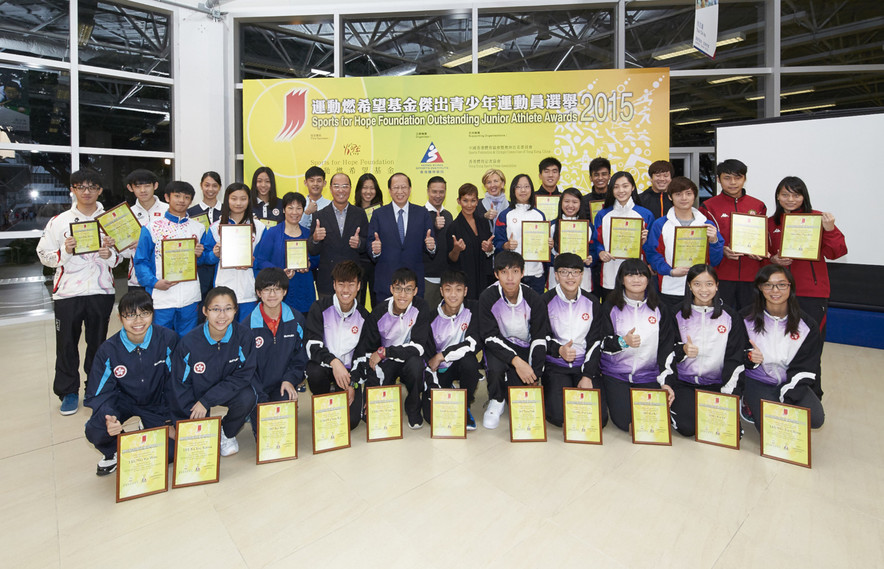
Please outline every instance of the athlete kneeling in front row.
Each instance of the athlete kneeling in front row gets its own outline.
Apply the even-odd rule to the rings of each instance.
[[[256,362],[253,337],[249,329],[235,321],[237,303],[235,292],[224,286],[212,288],[207,294],[202,309],[207,321],[181,338],[172,360],[172,376],[168,393],[173,415],[177,420],[206,418],[213,406],[226,406],[228,410],[221,422],[221,437],[220,454],[226,457],[239,451],[236,436],[256,404],[256,394],[251,382],[256,370]]]
[[[118,309],[123,329],[103,343],[98,350],[90,373],[84,404],[94,411],[85,426],[85,436],[103,455],[97,466],[97,475],[104,477],[117,469],[116,438],[122,431],[122,424],[132,417],[139,416],[144,428],[160,427],[172,421],[164,394],[166,383],[170,377],[170,357],[179,339],[173,331],[153,323],[154,310],[151,296],[139,288],[122,296]]]

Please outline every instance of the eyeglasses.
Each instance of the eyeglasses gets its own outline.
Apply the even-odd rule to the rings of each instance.
[[[283,292],[283,289],[277,286],[271,286],[264,288],[261,292],[268,294],[279,294]]]
[[[236,307],[229,306],[224,308],[215,307],[207,308],[207,311],[215,315],[228,314],[232,314],[236,312]]]
[[[348,184],[332,184],[332,189],[336,190],[340,190],[344,189],[349,190],[352,186]]]
[[[101,187],[97,185],[73,185],[72,188],[74,191],[85,192],[97,192],[101,190]]]
[[[778,283],[764,283],[760,285],[760,289],[766,292],[769,292],[774,289],[781,291],[788,290],[791,285],[789,282],[780,282]]]
[[[121,316],[122,319],[127,322],[132,322],[136,320],[144,321],[148,320],[152,317],[153,313],[144,311],[146,312],[138,312],[130,314],[122,315]]]
[[[571,278],[578,277],[582,275],[583,271],[574,269],[569,270],[561,269],[556,271],[557,275],[564,278]]]
[[[416,289],[414,286],[392,286],[394,294],[412,294]]]

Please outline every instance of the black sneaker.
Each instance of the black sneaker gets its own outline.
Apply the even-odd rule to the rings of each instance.
[[[741,398],[740,415],[742,419],[751,424],[756,424],[750,408],[744,403]]]
[[[117,467],[117,455],[115,452],[112,458],[102,458],[98,463],[96,472],[97,476],[105,476],[110,474],[116,471]]]

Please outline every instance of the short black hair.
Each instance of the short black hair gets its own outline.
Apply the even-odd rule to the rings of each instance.
[[[466,277],[465,273],[462,271],[445,270],[440,276],[440,287],[441,287],[447,284],[451,284],[467,286]]]
[[[427,183],[428,189],[430,185],[434,183],[438,183],[447,184],[446,180],[441,176],[436,175],[430,178]]]
[[[561,174],[562,167],[561,162],[557,159],[553,157],[547,157],[540,161],[538,168],[540,174],[547,168],[551,166],[556,166],[558,170]]]
[[[615,285],[612,293],[608,295],[606,302],[610,302],[622,310],[626,304],[624,280],[626,276],[635,275],[641,275],[647,278],[648,283],[645,293],[645,298],[648,307],[654,310],[659,306],[659,297],[654,286],[651,283],[652,276],[649,267],[644,260],[636,258],[630,258],[623,261],[618,270],[615,280]]]
[[[689,190],[693,192],[695,199],[699,194],[698,189],[695,183],[687,177],[682,176],[674,177],[667,189],[667,192],[671,197],[673,194]]]
[[[158,178],[152,171],[145,169],[137,169],[129,173],[125,180],[125,184],[128,186],[132,186],[144,184],[154,184],[158,183]]]
[[[648,168],[648,175],[652,176],[659,173],[669,172],[671,176],[674,176],[675,174],[674,168],[670,162],[665,160],[658,160],[650,164]]]
[[[154,309],[151,295],[140,289],[136,289],[125,293],[120,300],[118,306],[118,312],[121,317],[133,315],[138,312],[149,313],[153,313]]]
[[[589,165],[589,172],[592,173],[604,168],[611,172],[612,169],[610,161],[606,158],[602,157],[597,157],[592,160]]]
[[[261,270],[255,277],[255,291],[259,292],[269,287],[276,286],[280,287],[284,293],[288,291],[289,284],[289,280],[282,268],[276,267],[269,267]]]
[[[736,159],[727,159],[717,165],[716,170],[716,176],[719,177],[724,174],[747,176],[748,167],[741,161]]]
[[[355,280],[361,282],[363,273],[362,269],[356,262],[349,260],[336,264],[332,270],[331,274],[333,282],[349,282]]]
[[[281,204],[283,211],[289,205],[293,202],[298,202],[302,208],[306,208],[306,198],[302,194],[295,192],[289,192],[281,199]]]
[[[203,307],[205,310],[208,306],[215,298],[226,295],[232,298],[234,306],[238,306],[238,303],[236,295],[234,291],[228,287],[224,286],[216,286],[207,293],[203,303]]]
[[[391,278],[391,284],[405,284],[411,282],[417,283],[417,276],[414,270],[406,267],[400,267],[393,272]]]
[[[164,195],[168,195],[178,193],[189,195],[192,199],[195,195],[195,191],[193,187],[189,182],[178,180],[172,180],[164,187]]]
[[[314,177],[319,176],[324,180],[326,179],[326,174],[325,170],[318,166],[310,166],[305,173],[304,177],[307,179]]]
[[[524,273],[524,259],[521,254],[514,251],[510,251],[504,250],[494,256],[494,273],[509,268],[517,268]]]
[[[405,174],[401,172],[396,172],[389,177],[387,185],[388,185],[388,189],[391,189],[392,183],[392,179],[396,176],[404,176],[406,179],[410,188],[414,186],[413,185],[410,179],[410,177]]]
[[[563,269],[573,269],[584,270],[584,261],[577,255],[573,253],[562,253],[557,255],[554,262],[554,270]]]
[[[101,176],[97,171],[91,168],[85,168],[72,172],[70,176],[70,186],[85,184],[83,183],[90,183],[103,188]]]

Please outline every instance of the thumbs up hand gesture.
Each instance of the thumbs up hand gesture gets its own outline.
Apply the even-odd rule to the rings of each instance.
[[[464,251],[466,247],[463,239],[459,239],[454,235],[452,235],[453,245],[453,249],[460,252]]]
[[[561,346],[559,353],[560,357],[565,361],[569,363],[573,362],[576,358],[576,350],[573,346],[573,340],[569,340],[565,345]]]
[[[426,234],[425,241],[426,250],[431,251],[435,250],[436,246],[434,237],[432,236],[432,232],[428,229]]]
[[[374,240],[372,243],[372,253],[375,257],[381,254],[381,242],[379,236],[376,231],[374,235]]]
[[[110,436],[115,436],[121,433],[123,428],[117,417],[109,415],[105,415],[106,425],[107,431]]]
[[[445,218],[441,215],[437,213],[435,217],[435,226],[437,230],[440,230],[444,228],[445,224]]]
[[[514,251],[518,249],[519,244],[512,233],[510,233],[506,244],[506,248],[509,250]]]
[[[684,350],[686,357],[692,358],[696,358],[699,352],[698,346],[693,343],[691,338],[688,334],[686,341],[684,345]]]
[[[313,239],[314,242],[319,242],[325,239],[326,235],[326,230],[323,226],[322,228],[320,222],[317,218]]]
[[[361,227],[357,227],[354,235],[350,237],[349,242],[349,246],[354,249],[358,249],[360,242],[360,235],[359,237]],[[318,225],[318,220],[317,223]]]
[[[750,340],[750,342],[752,349],[748,351],[748,356],[751,362],[758,365],[762,364],[764,360],[763,355],[761,351],[754,342],[755,341]]]
[[[493,235],[486,240],[482,241],[481,245],[482,251],[488,253],[493,252]]]
[[[636,348],[640,347],[641,343],[641,339],[640,335],[635,333],[636,328],[632,328],[624,337],[624,341],[632,348]]]

